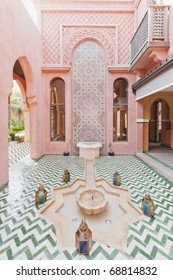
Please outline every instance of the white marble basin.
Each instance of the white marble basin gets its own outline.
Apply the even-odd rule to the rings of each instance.
[[[79,156],[86,159],[92,160],[98,157],[99,157],[100,153],[100,149],[102,146],[102,144],[98,142],[79,142],[77,145],[77,146],[79,149]]]
[[[89,215],[93,215],[101,213],[105,211],[108,203],[108,200],[103,192],[99,190],[95,189],[87,189],[80,193],[76,201],[80,208],[84,213]]]

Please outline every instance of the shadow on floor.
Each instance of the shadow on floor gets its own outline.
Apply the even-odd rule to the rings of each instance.
[[[157,142],[153,143],[153,142],[151,143],[150,141],[149,146],[149,152],[147,153],[173,153],[173,152],[172,148],[171,150],[170,147],[162,145],[161,142]]]

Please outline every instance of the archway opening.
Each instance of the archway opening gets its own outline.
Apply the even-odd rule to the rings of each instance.
[[[11,94],[9,96],[9,118],[8,122],[9,132],[9,140],[11,141],[15,141],[18,143],[25,142],[29,142],[30,140],[30,122],[29,105],[27,101],[26,92],[26,81],[24,73],[21,65],[18,59],[16,61],[13,68],[13,85]]]
[[[12,89],[9,95],[8,100],[8,126],[9,154],[9,166],[13,165],[25,157],[30,154],[30,112],[29,105],[27,101],[26,87],[26,80],[23,68],[18,58],[14,64],[13,69],[13,74]],[[24,65],[25,66],[24,58],[22,58]],[[17,145],[21,143],[23,145]]]
[[[128,123],[128,96],[127,92],[128,84],[127,80],[123,78],[119,78],[115,80],[113,86],[113,141],[127,141]]]
[[[65,83],[63,79],[59,78],[54,78],[50,83],[50,89],[51,87],[50,96],[51,103],[50,114],[50,135],[51,141],[65,141]]]
[[[8,120],[9,136],[9,140],[11,144],[18,142],[18,143],[23,142],[24,142],[25,138],[25,124],[24,117],[23,106],[22,93],[20,88],[16,80],[13,80],[13,84],[11,96],[10,94],[9,99],[9,109]]]
[[[170,113],[170,109],[168,103],[162,99],[157,99],[152,103],[150,112],[149,131],[149,151],[153,150],[158,151],[165,148],[169,148],[171,143],[171,130]]]

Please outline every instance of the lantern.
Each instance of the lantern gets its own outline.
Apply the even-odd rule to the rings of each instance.
[[[154,205],[153,201],[148,193],[147,193],[142,200],[142,204],[143,214],[149,217],[154,217]]]
[[[92,244],[92,233],[85,221],[83,218],[80,224],[79,228],[76,232],[75,236],[76,242],[76,247],[80,255],[81,254],[89,254],[89,252],[91,248]]]
[[[63,182],[68,183],[70,180],[70,174],[68,170],[69,169],[65,169],[64,171],[63,178]]]
[[[120,175],[118,171],[115,171],[113,174],[113,184],[117,186],[120,186],[121,184],[121,179]]]
[[[40,204],[46,202],[47,198],[47,192],[43,186],[39,186],[38,190],[36,191],[35,198],[35,202],[36,204]]]

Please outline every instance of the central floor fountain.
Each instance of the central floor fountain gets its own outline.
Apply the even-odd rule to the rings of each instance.
[[[85,214],[92,215],[98,214],[104,212],[106,209],[108,204],[108,200],[104,193],[102,191],[95,189],[86,189],[81,193],[79,194],[76,201],[80,208]]]
[[[78,143],[79,151],[80,151],[79,155],[85,159],[85,183],[86,189],[79,194],[76,201],[81,210],[84,214],[93,215],[101,213],[105,211],[107,207],[108,203],[108,200],[104,192],[101,191],[96,189],[95,166],[95,158],[99,157],[99,149],[103,146],[99,143],[95,142],[89,142],[83,143],[85,142],[80,142]]]
[[[85,164],[84,178],[77,178],[72,182],[65,186],[58,186],[52,189],[52,200],[47,203],[40,211],[40,215],[55,225],[57,237],[59,244],[59,248],[70,248],[75,246],[74,239],[75,234],[81,220],[85,216],[87,216],[87,222],[92,231],[93,240],[108,246],[114,247],[120,250],[126,250],[128,231],[129,224],[134,222],[140,220],[142,211],[130,201],[130,194],[127,188],[115,186],[102,178],[96,178],[95,158],[98,157],[98,153],[92,153],[93,159],[91,156],[87,156],[87,151],[85,158],[84,156]],[[83,158],[84,154],[81,155]]]

